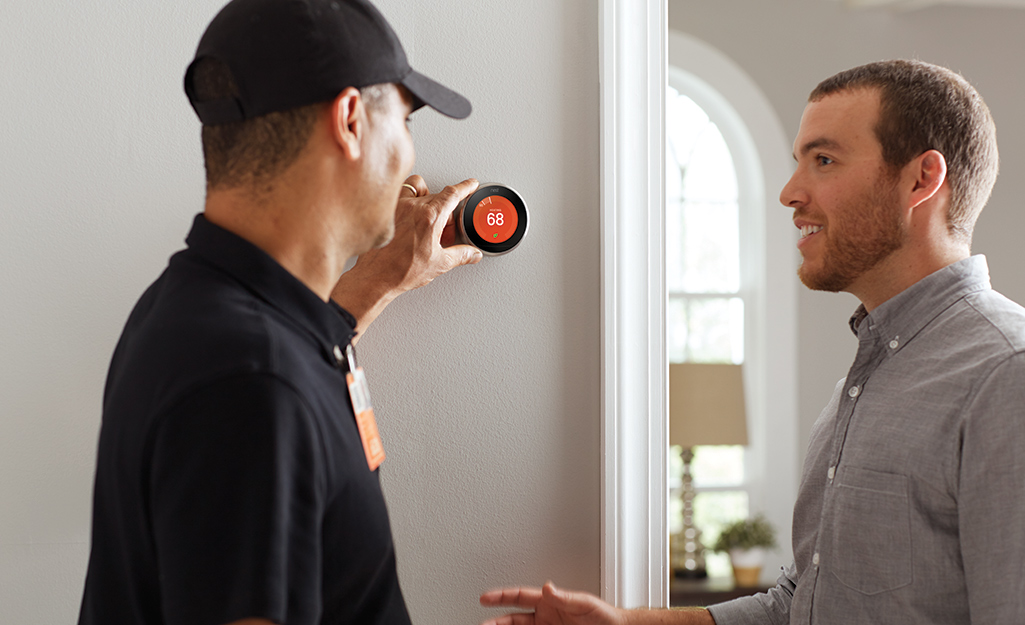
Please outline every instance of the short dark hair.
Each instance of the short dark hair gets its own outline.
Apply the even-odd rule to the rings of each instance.
[[[319,114],[329,103],[318,103],[278,112],[274,112],[244,121],[202,127],[202,141],[208,189],[222,187],[231,188],[245,185],[258,186],[267,184],[296,161],[309,141]],[[214,58],[205,58],[196,63],[192,79],[197,98],[203,101],[232,97],[238,93],[238,88],[227,65]],[[386,96],[385,85],[373,85],[360,90],[364,105],[374,111],[382,106]]]
[[[990,196],[998,171],[998,153],[994,123],[988,108],[976,90],[960,75],[948,69],[916,60],[892,60],[868,64],[841,72],[821,82],[810,94],[809,101],[814,102],[836,92],[863,88],[879,90],[881,105],[875,132],[882,148],[884,162],[895,172],[926,151],[934,148],[946,158],[951,194],[948,212],[948,227],[952,235],[963,243],[970,244],[975,222]]]
[[[307,145],[318,115],[324,104],[315,104],[279,112],[275,112],[248,120],[218,125],[202,125],[202,140],[208,190],[216,188],[266,184],[293,163]],[[192,79],[197,99],[204,101],[232,97],[238,94],[238,88],[227,65],[214,58],[205,58],[196,64]]]

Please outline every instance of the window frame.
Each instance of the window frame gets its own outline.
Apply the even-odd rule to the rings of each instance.
[[[601,596],[619,607],[664,607],[668,605],[668,423],[666,417],[667,378],[665,365],[663,196],[664,192],[664,110],[668,27],[667,0],[602,0],[600,11],[600,170],[602,334],[601,341],[601,485]]]
[[[774,197],[789,176],[789,148],[771,106],[753,81],[721,53],[684,34],[668,31],[667,0],[601,0],[599,46],[600,101],[601,323],[601,474],[601,595],[621,607],[668,605],[668,502],[666,394],[664,242],[661,229],[664,221],[664,95],[669,57],[737,104],[738,113],[755,135],[766,178],[767,197]],[[773,428],[752,428],[751,437],[764,437],[773,450],[779,496],[759,507],[772,515],[789,517],[797,487],[796,378],[796,236],[776,220],[767,221],[766,288],[770,301],[764,321],[773,331],[758,348],[774,355],[770,378],[746,382],[760,387],[769,401]],[[789,523],[778,527],[781,544],[789,544]]]

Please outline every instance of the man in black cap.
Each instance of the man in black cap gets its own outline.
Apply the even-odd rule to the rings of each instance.
[[[469,179],[432,196],[420,176],[408,177],[415,155],[405,119],[424,104],[457,119],[471,113],[468,100],[412,70],[395,35],[378,11],[364,0],[233,0],[211,21],[185,77],[185,89],[201,122],[208,191],[204,213],[196,217],[187,244],[133,309],[114,354],[106,384],[95,482],[91,553],[79,624],[409,624],[397,577],[391,532],[376,470],[384,458],[362,370],[355,364],[354,339],[396,295],[427,283],[453,267],[478,261],[481,253],[467,246],[441,246],[453,207],[477,186]],[[339,280],[346,260],[358,254],[359,262]]]

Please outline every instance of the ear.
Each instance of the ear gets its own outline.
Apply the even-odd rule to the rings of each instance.
[[[908,164],[906,172],[913,180],[913,184],[909,198],[909,208],[914,208],[926,202],[936,196],[946,180],[947,167],[944,155],[936,150],[928,150]]]
[[[353,87],[346,87],[333,101],[330,108],[330,117],[334,139],[345,156],[352,161],[358,160],[361,155],[361,142],[366,129],[366,119],[365,108],[359,91]]]

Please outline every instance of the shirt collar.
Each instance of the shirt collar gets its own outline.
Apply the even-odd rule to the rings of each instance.
[[[203,214],[198,214],[186,239],[189,250],[232,277],[259,298],[282,313],[315,338],[329,361],[337,364],[336,346],[345,347],[355,335],[356,320],[351,314],[332,301],[326,302],[264,251],[241,237],[208,221]]]
[[[984,255],[975,255],[947,266],[926,277],[885,302],[869,314],[861,304],[850,319],[850,328],[860,338],[881,337],[889,340],[894,349],[901,347],[909,341],[940,313],[970,293],[991,289],[987,263]]]

